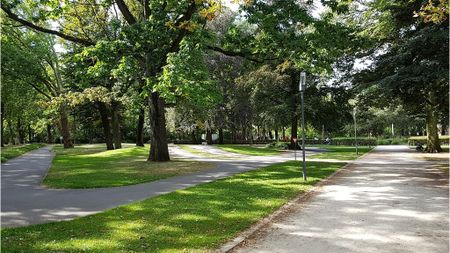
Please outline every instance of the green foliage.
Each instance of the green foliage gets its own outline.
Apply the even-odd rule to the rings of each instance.
[[[135,251],[162,252],[210,251],[215,249],[262,218],[270,214],[296,195],[310,189],[313,185],[331,174],[343,165],[343,163],[308,162],[308,181],[304,182],[300,176],[300,164],[296,162],[287,162],[208,183],[109,210],[102,213],[68,221],[31,226],[23,228],[2,228],[2,252],[50,252],[54,251],[79,252],[121,252]]]

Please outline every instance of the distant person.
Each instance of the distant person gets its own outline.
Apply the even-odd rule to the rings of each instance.
[[[327,145],[331,144],[331,140],[328,136],[324,141],[324,144],[328,144]]]

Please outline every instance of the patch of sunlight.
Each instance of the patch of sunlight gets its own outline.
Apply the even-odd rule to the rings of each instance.
[[[66,251],[73,252],[77,251],[92,252],[112,252],[119,246],[118,242],[113,240],[107,239],[81,239],[71,238],[68,240],[58,241],[54,241],[47,243],[43,243],[37,246],[44,252],[47,251],[47,252],[51,251],[55,252]]]
[[[176,215],[174,218],[174,220],[192,221],[203,221],[210,220],[212,219],[204,216],[193,214],[179,214],[181,215]]]

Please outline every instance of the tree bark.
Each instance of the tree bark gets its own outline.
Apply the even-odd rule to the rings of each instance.
[[[63,138],[64,149],[65,148],[73,148],[74,146],[72,142],[70,133],[68,115],[67,110],[64,104],[61,108],[60,113],[60,120],[61,134]]]
[[[211,129],[207,128],[206,133],[206,139],[207,145],[212,145],[213,143],[212,137],[212,133]]]
[[[161,98],[157,92],[153,92],[149,98],[150,114],[151,136],[151,144],[149,156],[147,161],[169,161],[170,159],[168,148],[166,128],[165,109],[165,104],[163,98]]]
[[[193,144],[197,144],[196,132],[194,128],[191,133],[191,140]]]
[[[17,126],[18,134],[19,144],[24,144],[25,142],[25,133],[23,129],[22,122],[21,124],[21,119],[19,118],[17,122]]]
[[[224,140],[223,129],[221,128],[219,128],[218,132],[219,130],[219,141],[218,139],[219,143],[220,144],[224,144]]]
[[[47,142],[48,144],[52,144],[53,142],[53,138],[51,125],[49,124],[47,124]]]
[[[296,142],[294,142],[294,138],[298,139],[297,138],[297,134],[298,120],[298,116],[294,113],[293,117],[291,124],[291,133],[290,144],[290,148],[293,149],[295,148]]]
[[[272,140],[273,140],[273,135],[271,130],[269,128],[268,134],[269,132],[269,139]]]
[[[4,108],[4,104],[5,103],[1,102],[1,106],[0,119],[0,128],[1,132],[0,139],[1,137],[0,143],[1,141],[1,147],[4,147],[4,112],[5,112]]]
[[[443,152],[442,151],[442,149],[440,145],[440,140],[439,140],[437,124],[438,122],[438,116],[436,110],[434,110],[433,106],[429,105],[427,109],[426,122],[427,142],[425,151],[429,153]]]
[[[111,118],[109,115],[109,110],[106,104],[101,102],[97,103],[101,118],[103,130],[104,131],[106,146],[107,150],[114,150],[113,139],[111,132]]]
[[[112,132],[114,141],[114,145],[115,149],[119,149],[122,148],[121,142],[122,144],[122,139],[120,127],[120,106],[118,102],[117,101],[113,101],[111,107],[112,113],[111,111],[112,117]]]
[[[28,141],[30,144],[33,140],[32,132],[31,125],[28,125]]]
[[[145,112],[144,108],[141,108],[139,114],[137,126],[136,139],[136,146],[144,146],[144,137],[143,132],[144,128],[145,116]]]
[[[278,129],[276,127],[274,131],[275,131],[275,140],[278,141],[279,139]]]

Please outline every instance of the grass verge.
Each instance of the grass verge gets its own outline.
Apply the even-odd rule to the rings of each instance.
[[[259,156],[276,155],[280,153],[279,149],[274,148],[260,147],[245,145],[224,144],[215,146],[225,151],[230,152],[247,155],[255,156]]]
[[[157,180],[173,176],[186,174],[210,168],[214,165],[209,163],[193,161],[182,161],[174,160],[162,163],[152,162],[147,161],[149,147],[136,147],[130,144],[121,149],[106,151],[104,144],[94,144],[77,146],[72,149],[63,149],[60,145],[54,148],[56,155],[52,165],[43,183],[44,185],[54,188],[84,188],[113,187],[136,184]]]
[[[213,158],[211,157],[216,157],[216,155],[206,152],[193,148],[188,145],[182,144],[178,144],[179,147],[184,150],[190,153],[201,156],[208,157]]]
[[[323,148],[328,150],[329,151],[310,156],[309,158],[324,159],[348,160],[353,160],[366,153],[373,149],[373,147],[364,146],[358,147],[358,155],[356,155],[355,147],[351,146],[339,146],[325,145],[321,145],[317,147]]]
[[[5,162],[9,159],[11,159],[19,156],[30,151],[40,148],[46,145],[47,144],[37,143],[32,143],[34,144],[29,144],[18,146],[6,146],[1,148],[1,163]]]
[[[1,246],[2,252],[162,252],[188,252],[213,250],[262,218],[270,214],[296,195],[307,190],[320,180],[330,175],[345,163],[308,162],[308,182],[302,182],[299,163],[292,161],[233,176],[229,178],[200,185],[109,210],[102,213],[73,220],[18,228],[2,229]]]

